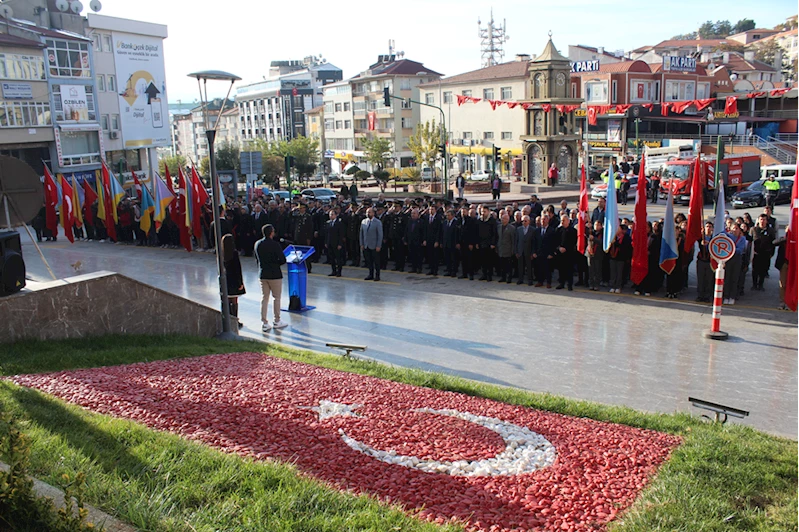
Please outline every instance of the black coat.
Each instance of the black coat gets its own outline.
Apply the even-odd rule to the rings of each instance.
[[[477,220],[469,216],[458,221],[459,225],[459,236],[461,246],[476,245],[479,243]]]
[[[429,216],[424,216],[423,221],[424,241],[427,242],[428,247],[430,247],[437,243],[441,244],[442,238],[442,221],[440,217],[436,215],[431,222]]]
[[[454,219],[450,222],[444,219],[442,227],[442,239],[441,244],[444,249],[455,249],[456,245],[460,243],[460,234],[458,220]]]
[[[536,228],[533,237],[533,253],[540,257],[546,257],[553,254],[556,246],[556,231],[554,227],[548,226],[542,236],[541,228]]]
[[[424,240],[424,232],[423,223],[421,219],[415,220],[408,220],[406,227],[405,242],[410,246],[420,246]]]
[[[338,246],[343,246],[346,238],[346,229],[345,225],[341,219],[337,218],[334,220],[328,220],[325,227],[325,243],[328,250],[337,249]]]
[[[497,245],[497,220],[489,217],[487,221],[480,219],[477,220],[478,245],[482,248],[484,248]]]
[[[243,278],[239,255],[234,255],[232,259],[233,260],[225,261],[226,279],[229,296],[240,296],[246,293],[243,284]]]
[[[261,238],[255,245],[255,252],[256,260],[259,266],[259,275],[260,279],[282,279],[281,265],[287,263],[281,246],[278,242],[272,239]]]
[[[564,227],[560,225],[556,230],[556,234],[555,238],[556,242],[555,248],[556,254],[566,258],[571,258],[576,252],[577,236],[577,230],[571,226]],[[561,252],[556,248],[561,248],[565,248],[566,252]]]
[[[309,213],[301,214],[298,212],[292,216],[293,224],[293,240],[295,244],[304,246],[313,238],[314,228],[314,222],[313,218]]]

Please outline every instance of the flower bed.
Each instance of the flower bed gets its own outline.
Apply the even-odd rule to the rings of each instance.
[[[275,458],[295,463],[303,472],[347,490],[368,493],[400,504],[424,518],[437,522],[457,520],[476,530],[598,530],[629,505],[680,440],[672,435],[545,412],[455,393],[423,388],[299,363],[255,353],[238,353],[56,373],[13,377],[15,383],[32,387],[96,411],[134,420],[208,444],[225,451],[262,459]]]

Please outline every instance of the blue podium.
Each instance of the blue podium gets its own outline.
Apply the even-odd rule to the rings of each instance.
[[[308,273],[305,261],[315,252],[315,248],[311,246],[300,246],[290,245],[283,250],[287,261],[289,303],[289,308],[281,309],[285,311],[299,313],[314,309],[315,307],[306,305],[307,277]],[[292,305],[292,300],[296,301],[295,297],[299,299],[299,309]]]

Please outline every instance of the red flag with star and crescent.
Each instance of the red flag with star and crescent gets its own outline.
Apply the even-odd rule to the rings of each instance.
[[[796,311],[797,307],[799,284],[799,246],[797,243],[797,231],[799,231],[799,184],[797,184],[797,177],[795,174],[792,189],[792,193],[790,217],[788,229],[786,232],[786,257],[788,261],[788,268],[785,289],[785,303],[791,310]],[[799,170],[799,163],[796,168]]]
[[[580,194],[578,209],[578,223],[577,230],[578,234],[577,249],[581,255],[585,253],[586,247],[586,220],[588,208],[588,191],[587,187],[585,166],[582,164],[581,171]]]
[[[643,282],[648,273],[648,246],[649,236],[647,233],[647,208],[646,185],[646,174],[645,169],[646,165],[645,156],[641,157],[640,168],[636,196],[634,222],[632,237],[633,254],[631,265],[630,278],[634,284],[639,285]]]
[[[60,222],[64,230],[66,238],[72,243],[74,243],[74,233],[73,228],[75,224],[74,215],[73,194],[73,190],[67,179],[65,179],[60,173],[58,176],[62,190],[62,202],[60,212]]]
[[[45,227],[50,230],[53,236],[57,236],[58,232],[58,217],[56,212],[56,208],[58,204],[58,192],[56,183],[48,167],[45,164],[44,169],[45,180],[44,178],[45,198]]]

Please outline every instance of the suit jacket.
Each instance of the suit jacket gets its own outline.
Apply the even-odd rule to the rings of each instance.
[[[462,246],[477,245],[479,241],[477,226],[477,219],[470,217],[466,217],[458,220],[459,230],[459,242]]]
[[[482,248],[486,248],[490,246],[495,246],[497,241],[497,224],[495,219],[489,217],[488,220],[477,219],[478,245]]]
[[[553,253],[555,246],[555,227],[548,226],[542,233],[542,228],[535,228],[533,239],[533,248],[532,252],[540,257],[545,258]]]
[[[530,225],[527,229],[527,234],[525,235],[523,226],[517,228],[516,233],[516,245],[515,254],[530,257],[533,252],[533,240],[536,229],[534,226]]]
[[[360,245],[365,248],[374,250],[379,247],[382,247],[383,235],[383,231],[382,224],[379,219],[375,218],[370,219],[367,217],[361,222],[360,233]]]
[[[497,246],[497,251],[500,258],[507,258],[514,255],[516,244],[516,228],[510,224],[503,226],[500,222],[497,226],[498,241]]]
[[[571,226],[564,227],[560,226],[556,230],[556,244],[555,242],[556,253],[561,256],[566,258],[570,258],[576,253],[577,235],[577,230]],[[567,251],[561,253],[557,248],[562,247]]]
[[[453,218],[451,222],[447,220],[443,220],[442,231],[442,247],[446,249],[454,249],[460,242],[460,230],[459,221]]]
[[[433,219],[431,222],[429,215],[421,219],[423,221],[424,239],[427,243],[427,247],[432,247],[437,242],[440,246],[442,239],[442,221],[440,216],[434,215]]]
[[[329,251],[330,250],[335,249],[341,245],[343,246],[346,235],[346,227],[339,217],[334,220],[329,220],[326,224],[325,239],[325,243]]]
[[[262,229],[266,224],[270,223],[267,213],[263,211],[259,213],[253,213],[252,218],[254,228],[259,238],[262,234]]]
[[[405,242],[410,246],[420,246],[424,239],[424,234],[423,223],[421,219],[414,220],[410,219],[407,222],[405,230]]]

